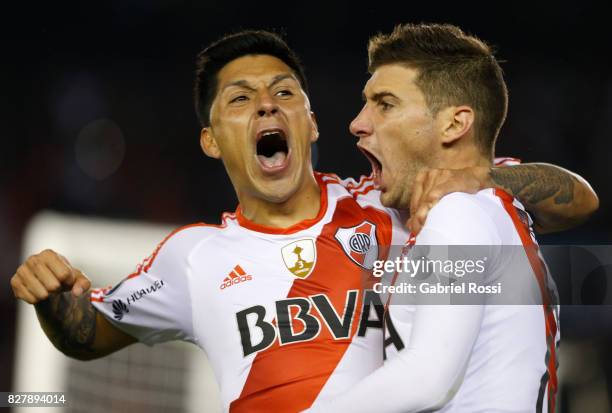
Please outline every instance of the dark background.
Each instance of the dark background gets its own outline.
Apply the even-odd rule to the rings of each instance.
[[[321,133],[317,169],[350,177],[369,172],[369,164],[355,148],[347,126],[361,107],[361,89],[366,80],[366,43],[369,36],[403,22],[450,22],[496,46],[505,71],[510,93],[510,111],[498,143],[498,155],[555,163],[583,175],[600,195],[601,208],[588,223],[573,231],[544,238],[545,242],[584,244],[612,243],[611,191],[608,184],[612,129],[612,38],[605,4],[585,1],[546,3],[489,2],[483,5],[435,2],[369,2],[368,6],[346,1],[310,2],[253,2],[211,1],[192,3],[164,0],[137,0],[73,3],[23,3],[1,12],[0,93],[0,325],[5,333],[0,340],[0,390],[10,390],[15,306],[8,282],[19,263],[22,235],[29,218],[43,209],[97,216],[178,224],[200,221],[218,223],[221,211],[236,209],[236,198],[220,162],[205,158],[199,147],[199,130],[192,103],[193,62],[198,50],[225,33],[244,28],[265,28],[285,32],[289,44],[302,56]]]

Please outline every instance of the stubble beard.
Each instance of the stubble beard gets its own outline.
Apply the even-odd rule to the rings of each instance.
[[[421,163],[411,160],[404,167],[399,170],[392,187],[386,193],[381,196],[381,201],[385,207],[403,210],[407,210],[409,209],[414,187],[414,183],[416,176],[422,168],[416,165]]]

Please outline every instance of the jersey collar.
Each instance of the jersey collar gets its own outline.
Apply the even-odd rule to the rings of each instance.
[[[247,219],[242,213],[240,205],[238,205],[235,213],[238,222],[240,226],[257,232],[272,234],[292,234],[309,228],[318,223],[324,216],[327,210],[328,202],[327,185],[322,179],[322,175],[315,171],[314,175],[320,190],[320,206],[318,214],[314,218],[303,220],[289,227],[285,228],[271,227],[255,223]]]

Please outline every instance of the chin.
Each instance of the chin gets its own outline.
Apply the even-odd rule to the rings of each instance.
[[[291,198],[292,194],[282,193],[273,193],[270,192],[262,194],[262,198],[266,201],[272,203],[279,204],[283,203],[287,201]]]
[[[380,200],[383,205],[388,208],[401,209],[409,209],[409,203],[405,204],[402,203],[402,196],[401,192],[390,190],[384,191],[386,192],[381,193]]]
[[[386,207],[392,208],[396,208],[394,200],[391,194],[387,191],[383,193],[381,193],[380,198],[381,203]]]
[[[278,181],[264,184],[260,187],[259,192],[262,198],[269,202],[276,203],[282,203],[288,200],[297,192],[299,185],[296,179],[283,179]]]

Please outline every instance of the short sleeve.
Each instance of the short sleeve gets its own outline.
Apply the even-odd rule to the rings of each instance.
[[[181,247],[180,239],[166,239],[160,244],[154,253],[138,266],[135,272],[129,275],[112,288],[92,290],[91,302],[97,310],[119,329],[148,345],[174,340],[195,342],[193,335],[191,301],[187,273],[187,252]]]

